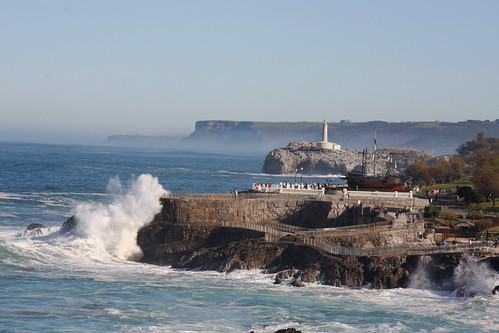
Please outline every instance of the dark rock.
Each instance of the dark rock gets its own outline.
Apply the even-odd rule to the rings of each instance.
[[[290,284],[291,286],[298,287],[304,287],[304,285],[301,280],[297,279],[294,279]]]
[[[408,287],[409,277],[422,267],[428,272],[431,280],[435,282],[436,288],[450,288],[445,283],[453,274],[454,269],[460,262],[463,254],[446,254],[427,256],[362,257],[333,255],[301,243],[296,239],[288,238],[286,242],[273,243],[261,241],[262,233],[250,230],[222,227],[215,224],[183,224],[157,220],[137,231],[137,242],[145,255],[139,261],[159,265],[170,265],[175,268],[184,268],[221,271],[225,272],[237,269],[265,269],[268,274],[275,274],[275,284],[294,276],[295,285],[320,281],[325,284],[335,286],[363,286],[369,284],[374,288],[389,288]]]
[[[289,272],[290,271],[283,271],[276,274],[276,278],[279,278],[280,280],[287,279],[290,277]]]
[[[316,266],[302,270],[304,271],[301,274],[301,281],[309,283],[312,283],[317,281],[317,277],[318,267],[314,267]]]
[[[27,231],[37,229],[45,228],[46,227],[42,224],[38,223],[31,223],[26,229]]]
[[[294,328],[289,328],[285,329],[281,329],[274,332],[276,333],[302,333],[302,331],[297,330]]]
[[[72,216],[66,220],[63,224],[59,232],[64,234],[65,233],[69,233],[75,228],[77,224],[77,220],[75,216]]]
[[[274,284],[281,284],[282,282],[282,281],[277,275],[275,278]]]
[[[42,234],[42,228],[46,228],[43,224],[35,223],[31,223],[26,229],[24,232],[24,235],[28,235],[27,234],[31,235],[35,235],[37,236]]]
[[[499,272],[499,257],[495,256],[497,257],[490,257],[483,260],[483,262],[487,263],[492,269],[498,272]]]

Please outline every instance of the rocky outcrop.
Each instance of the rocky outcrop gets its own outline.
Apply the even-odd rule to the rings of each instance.
[[[286,283],[298,287],[311,283],[319,282],[334,286],[359,286],[370,285],[375,288],[387,288],[408,287],[411,275],[419,270],[424,270],[439,288],[454,288],[446,282],[452,275],[453,269],[459,264],[462,254],[450,254],[421,257],[416,256],[364,257],[331,255],[320,250],[294,241],[275,243],[264,242],[262,238],[263,234],[255,231],[214,226],[207,226],[187,224],[181,224],[158,220],[140,229],[136,240],[143,252],[142,262],[160,265],[168,265],[173,267],[227,272],[236,269],[262,269],[269,274],[275,274],[275,283]]]
[[[287,283],[298,287],[306,283],[321,281],[326,284],[334,285],[361,286],[369,283],[378,288],[405,286],[409,274],[403,266],[408,259],[404,257],[378,260],[349,256],[332,255],[316,248],[305,245],[296,236],[288,235],[279,242],[265,242],[263,233],[246,229],[223,226],[225,220],[244,227],[244,223],[255,223],[262,221],[314,228],[330,227],[339,224],[369,223],[378,218],[371,207],[355,206],[342,206],[340,210],[334,202],[300,198],[259,197],[251,196],[246,200],[242,195],[237,199],[230,197],[223,199],[221,195],[170,198],[162,198],[162,209],[153,222],[139,230],[136,241],[143,251],[143,262],[182,268],[227,271],[238,269],[263,269],[272,274],[281,274],[275,277],[275,283]],[[416,241],[417,234],[421,231],[409,229],[399,230],[400,235],[392,235],[388,232],[369,233],[359,233],[341,240],[334,237],[331,239],[340,244],[345,241],[365,246],[384,246]]]
[[[293,174],[298,170],[303,169],[303,173],[310,174],[342,174],[344,175],[353,170],[361,170],[362,160],[362,151],[358,150],[327,150],[317,147],[316,144],[303,141],[295,141],[290,143],[287,147],[275,149],[268,153],[262,168],[262,172],[272,174]],[[393,160],[392,166],[397,172],[402,172],[411,164],[423,160],[428,160],[433,157],[427,152],[410,149],[387,148],[383,148],[376,151],[376,171],[381,172],[386,170],[389,157]],[[372,156],[368,156],[368,162],[372,161]],[[368,154],[372,155],[372,151]]]

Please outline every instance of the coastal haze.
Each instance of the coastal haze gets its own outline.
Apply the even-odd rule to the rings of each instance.
[[[497,38],[499,5],[496,1],[426,1],[415,4],[395,1],[367,2],[317,1],[312,5],[297,1],[245,2],[196,1],[192,2],[153,1],[146,4],[127,1],[71,2],[57,0],[45,2],[27,1],[3,2],[0,6],[0,36],[3,42],[0,58],[0,114],[0,141],[103,144],[109,135],[187,136],[194,132],[195,121],[207,119],[261,122],[320,122],[326,118],[331,124],[345,120],[354,123],[373,121],[402,122],[452,122],[497,119],[499,100],[499,44],[494,42]],[[342,140],[341,145],[360,148],[365,142]]]
[[[195,131],[186,136],[166,136],[120,135],[108,136],[107,144],[150,147],[159,147],[217,152],[229,151],[242,154],[249,153],[265,153],[275,148],[286,147],[291,141],[300,141],[317,142],[322,140],[322,122],[268,122],[209,120],[211,121],[196,121]],[[453,154],[460,144],[475,138],[477,133],[481,132],[490,137],[499,137],[499,120],[491,121],[468,120],[460,122],[392,122],[376,121],[355,123],[347,121],[328,124],[329,141],[339,144],[342,149],[353,149],[360,150],[366,148],[372,149],[375,135],[379,147],[404,148],[421,150],[426,151],[436,156],[444,154]]]
[[[434,162],[483,132],[484,137],[499,137],[499,45],[497,41],[499,1],[466,2],[445,0],[436,2],[296,1],[246,2],[222,1],[37,1],[0,1],[0,209],[0,330],[8,332],[70,331],[93,332],[250,332],[273,333],[289,328],[286,332],[368,332],[499,331],[499,296],[499,263],[496,246],[469,239],[444,247],[434,231],[427,231],[422,211],[432,197],[422,199],[415,191],[357,191],[347,189],[343,176],[358,171],[367,176],[366,162],[371,156],[373,176],[381,169],[402,172],[415,161]]]

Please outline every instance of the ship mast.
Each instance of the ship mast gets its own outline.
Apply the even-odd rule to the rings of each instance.
[[[373,151],[373,175],[376,176],[376,152],[377,148],[376,139],[376,130],[374,133]]]

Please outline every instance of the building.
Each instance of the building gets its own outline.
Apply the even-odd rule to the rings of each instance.
[[[328,127],[327,122],[328,121],[324,120],[323,125],[323,134],[322,141],[316,143],[319,148],[331,150],[339,150],[341,149],[341,145],[334,143],[328,142]]]

